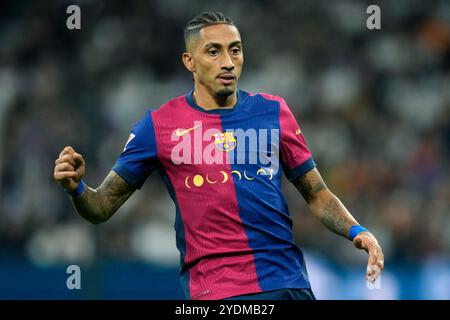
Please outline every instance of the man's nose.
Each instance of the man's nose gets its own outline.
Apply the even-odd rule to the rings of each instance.
[[[224,54],[222,59],[221,62],[221,68],[223,69],[232,70],[235,66],[233,61],[231,57],[227,52],[226,54]]]

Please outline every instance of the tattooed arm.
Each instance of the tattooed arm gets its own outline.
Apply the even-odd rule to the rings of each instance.
[[[93,223],[99,223],[107,221],[127,199],[131,196],[135,189],[130,186],[127,182],[113,171],[111,171],[102,183],[97,189],[93,189],[87,186],[80,197],[72,198],[72,201],[79,214],[85,219]]]
[[[292,182],[300,192],[307,203],[312,213],[329,229],[337,234],[349,239],[349,231],[351,226],[359,225],[355,219],[336,196],[328,189],[316,167],[302,176]],[[384,267],[384,256],[382,250],[374,236],[368,232],[360,232],[353,240],[353,244],[359,249],[364,249],[369,255],[369,259],[367,269],[367,279],[374,282]]]
[[[336,196],[328,189],[319,172],[315,167],[314,169],[308,172],[294,181],[294,184],[300,192],[307,203],[312,213],[328,228],[335,233],[344,237],[349,238],[349,230],[352,225],[359,225],[354,218]]]
[[[78,213],[85,219],[95,224],[107,221],[122,204],[131,196],[135,189],[123,179],[114,172],[112,170],[96,190],[86,186],[81,194],[76,197],[72,197],[72,201]],[[77,153],[70,147],[66,147],[61,153],[55,162],[54,177],[57,182],[65,189],[69,191],[76,190],[81,183],[81,179],[85,172],[85,163],[81,155]]]

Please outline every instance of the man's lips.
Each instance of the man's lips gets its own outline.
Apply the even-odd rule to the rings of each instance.
[[[222,74],[218,76],[218,77],[223,84],[227,85],[231,85],[234,81],[236,78],[234,74],[226,73],[227,74]]]
[[[235,75],[234,74],[226,73],[227,74],[222,74],[218,76],[218,78],[226,80],[233,80],[235,79]]]

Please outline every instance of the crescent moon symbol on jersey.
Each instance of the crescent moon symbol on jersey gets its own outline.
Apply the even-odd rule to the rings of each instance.
[[[250,178],[246,175],[246,171],[244,169],[244,177],[248,180],[253,180],[256,178]]]
[[[267,170],[270,172],[270,176],[269,180],[272,180],[273,176],[273,170],[274,169],[270,168]]]
[[[270,176],[269,180],[272,180],[273,176],[273,169],[271,168],[260,168],[257,172],[256,170],[256,175],[257,175],[261,172],[263,172],[266,176],[270,174]],[[266,172],[269,171],[269,173]]]
[[[218,180],[213,181],[209,180],[208,175],[206,175],[206,181],[211,184],[215,184]]]
[[[257,172],[256,174],[258,175],[261,172],[265,174],[263,175],[268,175],[266,171],[266,170],[270,173],[270,177],[269,180],[272,180],[273,176],[273,169],[269,168],[268,169],[264,168],[260,168]]]
[[[189,187],[188,181],[189,177],[188,175],[185,179],[185,185],[189,190],[191,187],[190,185]]]
[[[220,183],[226,183],[228,179],[228,174],[226,172],[222,171],[219,171],[223,174],[223,178],[224,178],[222,182]]]
[[[240,181],[242,177],[242,176],[240,172],[236,170],[231,171],[232,175],[234,173],[238,175]]]
[[[266,174],[266,172],[264,168],[260,168],[256,173],[257,175],[261,172],[264,174]]]

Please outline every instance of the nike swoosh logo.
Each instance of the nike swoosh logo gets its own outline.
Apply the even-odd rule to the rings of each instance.
[[[198,125],[188,129],[182,130],[178,128],[175,133],[177,137],[180,137],[193,130],[200,126],[201,125]]]

